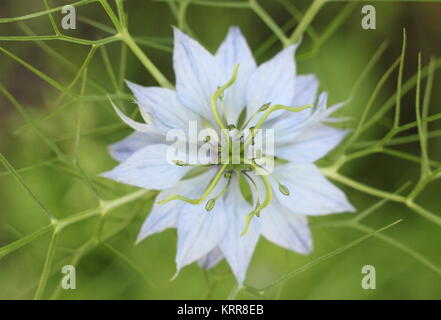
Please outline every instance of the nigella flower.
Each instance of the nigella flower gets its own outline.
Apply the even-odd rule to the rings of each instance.
[[[155,203],[138,236],[138,241],[169,228],[177,228],[178,242],[176,260],[177,270],[195,261],[204,268],[212,268],[225,258],[239,283],[243,282],[252,254],[261,235],[275,244],[302,254],[309,254],[313,248],[307,217],[335,213],[354,211],[344,194],[324,177],[314,163],[340,143],[346,133],[325,123],[332,121],[330,115],[339,105],[327,109],[327,94],[323,93],[317,97],[319,83],[314,75],[296,75],[294,56],[297,45],[287,47],[267,62],[257,66],[245,39],[237,27],[232,27],[214,56],[188,36],[175,28],[173,60],[176,77],[176,90],[128,84],[135,96],[145,123],[135,122],[116,109],[121,119],[136,131],[110,148],[111,155],[121,163],[103,176],[131,185],[160,191]],[[218,132],[222,129],[230,130],[228,140],[237,139],[248,149],[257,129],[274,129],[274,147],[270,154],[262,155],[274,157],[274,169],[269,170],[252,160],[240,158],[243,163],[221,163],[218,152],[226,150],[215,141],[208,142],[213,146],[210,163],[199,166],[181,160],[169,161],[167,154],[171,147],[164,137],[172,129],[188,130],[189,121],[195,121],[203,128],[210,128]]]

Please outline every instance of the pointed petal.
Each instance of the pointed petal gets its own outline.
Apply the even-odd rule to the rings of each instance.
[[[291,211],[298,214],[309,215],[321,215],[345,212],[355,212],[354,208],[349,202],[343,192],[326,179],[315,165],[311,164],[303,164],[289,163],[282,165],[276,166],[273,173],[276,178],[289,189],[290,195],[286,196],[279,192],[277,185],[274,185],[274,193],[282,205]]]
[[[224,236],[227,228],[224,206],[222,199],[218,199],[213,209],[210,211],[205,210],[205,203],[197,205],[188,204],[183,207],[178,222],[178,243],[176,259],[176,263],[178,271],[183,267],[201,258],[216,247]],[[223,178],[214,189],[210,195],[215,195],[219,194],[225,185],[225,181]],[[196,187],[201,191],[200,195],[208,184],[200,184]],[[212,177],[214,171],[210,170]]]
[[[142,123],[135,121],[127,116],[111,101],[112,105],[114,108],[117,114],[121,119],[121,120],[133,129],[139,132],[155,134],[161,134],[163,133],[151,124],[143,123]]]
[[[238,27],[231,27],[226,38],[221,45],[218,50],[215,57],[221,67],[227,75],[231,75],[236,64],[239,64],[239,69],[235,83],[225,91],[224,103],[229,124],[237,124],[237,121],[242,110],[245,106],[245,93],[247,84],[250,76],[256,68],[256,64],[251,51],[246,40]]]
[[[165,137],[162,135],[142,133],[136,131],[131,134],[122,140],[109,146],[109,151],[112,157],[116,160],[120,162],[124,161],[130,157],[134,153],[140,149],[148,145],[155,144],[160,144],[165,142]]]
[[[179,270],[185,266],[199,259],[205,255],[218,245],[219,241],[223,238],[226,231],[226,222],[221,201],[209,212],[207,212],[204,205],[186,205],[179,217],[178,226],[178,246],[176,260],[177,269]]]
[[[298,107],[310,104],[310,105],[314,105],[316,100],[319,86],[319,83],[315,75],[301,75],[296,77],[294,92],[294,98],[290,105],[293,107]],[[286,111],[281,114],[268,126],[272,128],[283,133],[299,125],[308,119],[311,115],[313,111],[313,107],[299,112],[292,112]]]
[[[281,205],[277,199],[273,199],[268,209],[261,217],[261,232],[263,236],[272,242],[287,249],[303,254],[309,254],[312,250],[312,240],[306,216],[293,213]]]
[[[223,257],[222,253],[218,247],[216,247],[207,254],[198,260],[198,265],[203,268],[206,269],[210,269],[216,266],[223,258]]]
[[[294,55],[297,45],[293,45],[283,50],[270,60],[262,64],[254,71],[249,80],[247,87],[246,97],[247,111],[249,117],[258,110],[263,105],[267,103],[284,105],[289,106],[293,100],[296,74],[296,67],[294,59]],[[270,118],[274,117],[279,112],[275,112]]]
[[[219,66],[214,56],[211,54],[197,42],[176,28],[174,30],[174,49],[173,56],[174,68],[176,76],[176,89],[178,98],[185,106],[214,123],[214,119],[210,106],[210,96],[217,90],[218,86],[224,85],[227,80],[223,72]]]
[[[259,238],[259,227],[258,218],[253,218],[247,233],[243,236],[240,235],[244,229],[247,215],[253,208],[242,196],[239,186],[238,179],[235,177],[225,197],[225,205],[226,219],[228,219],[228,229],[226,234],[219,246],[222,252],[230,266],[239,284],[243,283],[253,253]]]
[[[165,131],[176,128],[180,129],[187,130],[189,120],[198,120],[198,116],[189,109],[184,107],[178,100],[176,96],[176,92],[173,90],[157,87],[145,87],[127,81],[127,84],[133,93],[141,109],[151,115],[156,126]]]
[[[304,105],[309,104],[314,104],[316,100],[319,87],[319,82],[316,76],[312,74],[302,75],[297,76],[295,86],[294,93],[294,97],[293,101],[290,105],[295,107]]]
[[[275,143],[275,155],[290,161],[302,163],[314,162],[323,157],[338,145],[344,138],[347,135],[348,131],[327,126],[321,123],[327,121],[330,115],[344,104],[337,104],[327,109],[327,100],[328,94],[325,92],[319,96],[316,108],[305,117],[301,115],[305,110],[298,114],[306,119],[302,120],[286,117],[285,119],[275,119],[273,126],[276,138]]]
[[[125,161],[120,164],[112,170],[104,173],[101,176],[115,180],[119,182],[144,188],[161,190],[171,187],[183,177],[192,167],[178,166],[167,160],[168,149],[173,147],[163,144],[155,144],[143,148],[139,150],[132,155]]]
[[[285,111],[266,126],[272,128],[276,131],[278,143],[284,143],[288,141],[292,141],[296,134],[300,132],[308,125],[314,125],[324,120],[327,103],[327,93],[325,92],[320,94],[317,100],[316,108],[309,108],[302,111],[294,113]],[[292,103],[293,106],[299,106],[307,104],[315,105],[315,97],[312,99],[312,93],[306,93],[299,96],[295,97]],[[306,76],[302,76],[300,81],[296,80],[296,93],[301,90],[306,90],[305,87],[307,87],[309,82],[313,82],[311,77],[303,78]],[[316,89],[312,87],[312,91],[316,91]],[[300,82],[298,88],[297,83]]]
[[[344,139],[348,132],[347,130],[338,129],[324,125],[320,124],[313,126],[309,126],[306,130],[302,131],[292,139],[291,143],[280,144],[280,139],[275,146],[275,156],[297,163],[311,163],[316,161],[328,154],[333,149]]]
[[[177,223],[179,215],[182,211],[185,203],[181,201],[170,201],[163,204],[158,204],[159,201],[163,200],[172,195],[180,195],[191,198],[197,197],[202,191],[202,187],[208,185],[213,173],[208,171],[194,178],[179,181],[176,185],[168,189],[161,191],[158,195],[151,211],[144,223],[138,236],[137,242],[138,243],[148,236],[162,231],[168,228],[177,227]]]

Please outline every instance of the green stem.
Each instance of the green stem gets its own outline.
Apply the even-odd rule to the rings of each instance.
[[[286,36],[283,31],[267,13],[259,4],[256,0],[249,0],[249,5],[251,8],[274,33],[277,36],[284,46],[288,46],[288,40]]]
[[[352,188],[377,197],[383,198],[402,203],[406,203],[406,198],[400,195],[398,195],[371,187],[358,182],[340,174],[334,170],[326,169],[322,169],[322,173],[326,176],[334,180],[342,183]]]
[[[124,29],[120,34],[121,38],[127,45],[144,66],[151,74],[155,79],[162,87],[167,88],[173,89],[173,86],[167,79],[152,62],[144,53],[128,32]]]
[[[47,282],[49,274],[51,269],[53,259],[55,252],[56,246],[57,240],[58,242],[59,229],[55,227],[52,237],[50,241],[48,250],[40,280],[39,284],[36,291],[34,298],[34,300],[39,300],[42,298]]]
[[[298,26],[290,37],[285,45],[289,45],[294,43],[300,40],[301,36],[311,23],[314,18],[323,5],[325,4],[327,0],[314,0],[314,2],[309,7]]]

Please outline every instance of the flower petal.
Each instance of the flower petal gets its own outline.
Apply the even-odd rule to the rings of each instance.
[[[294,98],[290,105],[293,107],[298,107],[310,104],[314,106],[316,99],[319,86],[319,83],[315,75],[301,75],[296,77],[294,92]],[[313,111],[313,108],[309,108],[299,112],[293,112],[285,111],[264,127],[269,128],[273,128],[277,132],[285,133],[291,129],[296,127],[307,120],[311,115]]]
[[[198,260],[198,265],[203,268],[206,269],[210,269],[216,266],[223,258],[223,257],[222,253],[218,247],[216,247],[207,254]]]
[[[266,211],[261,215],[261,232],[263,236],[272,242],[287,249],[303,254],[309,254],[312,250],[312,240],[306,216],[301,215],[290,212],[287,208],[281,205],[278,200],[274,199],[273,200]]]
[[[218,199],[213,209],[210,211],[205,210],[205,203],[197,205],[187,204],[182,207],[178,222],[178,243],[176,259],[176,263],[178,272],[183,267],[201,258],[216,247],[224,236],[227,229],[227,225],[223,201]],[[225,184],[225,180],[221,180],[212,192],[212,196],[220,193]],[[194,186],[202,192],[207,185],[199,184],[198,186]],[[213,174],[213,169],[209,171]]]
[[[174,147],[163,144],[155,144],[143,148],[137,151],[126,160],[110,171],[102,174],[101,176],[115,180],[119,182],[144,188],[161,190],[171,187],[185,175],[191,168],[186,166],[179,166],[172,163],[167,160],[168,148]]]
[[[259,238],[259,226],[257,218],[252,219],[248,232],[243,237],[241,234],[244,229],[247,215],[253,208],[242,196],[237,178],[234,178],[224,200],[226,217],[228,221],[228,229],[226,234],[219,246],[222,252],[230,266],[239,284],[243,283],[249,263]]]
[[[276,166],[273,173],[276,178],[289,189],[290,194],[286,196],[279,192],[277,185],[274,185],[274,193],[282,205],[289,209],[289,210],[298,214],[309,215],[322,215],[334,213],[349,212],[355,212],[354,208],[349,202],[343,192],[326,179],[315,165],[311,164],[305,164],[289,163],[282,165]]]
[[[231,76],[231,74],[236,64],[239,64],[239,69],[235,83],[225,91],[224,101],[227,119],[229,124],[237,124],[237,121],[241,112],[245,106],[245,93],[247,84],[250,76],[256,68],[256,64],[251,51],[246,40],[238,27],[231,27],[226,38],[221,45],[218,50],[215,57],[219,64],[226,74]]]
[[[215,123],[210,105],[210,99],[212,94],[217,90],[218,86],[224,85],[227,80],[223,72],[217,62],[214,56],[193,39],[175,28],[174,31],[174,44],[173,59],[176,78],[176,88],[178,99],[188,108],[192,110],[196,113]]]
[[[145,87],[127,81],[127,84],[135,96],[140,108],[144,110],[152,116],[155,126],[165,131],[176,128],[186,130],[188,127],[189,120],[198,120],[198,116],[189,109],[184,107],[178,100],[176,96],[176,92],[173,90],[157,87]]]
[[[120,162],[124,161],[130,157],[134,153],[140,149],[148,145],[155,144],[160,144],[165,142],[165,137],[162,135],[142,133],[136,131],[131,134],[122,140],[109,146],[109,151],[112,157],[116,160]]]
[[[316,100],[319,87],[319,82],[316,76],[312,74],[302,75],[297,76],[295,86],[293,103],[292,101],[291,106],[295,107],[310,104],[314,105]]]
[[[312,163],[323,157],[340,143],[348,133],[348,130],[343,130],[320,124],[307,126],[306,130],[302,131],[293,138],[291,143],[287,143],[281,144],[279,139],[275,145],[275,155],[286,160],[299,163]]]
[[[223,213],[223,206],[220,200],[211,211],[207,212],[204,205],[187,205],[182,209],[182,213],[179,217],[178,224],[178,246],[176,258],[176,263],[178,271],[185,266],[201,258],[213,249],[220,241],[224,237],[226,230],[226,219]]]
[[[197,197],[202,191],[204,186],[208,184],[212,176],[212,172],[206,172],[194,178],[179,181],[176,185],[168,189],[161,191],[158,195],[150,213],[143,225],[138,236],[137,243],[138,243],[148,236],[155,233],[160,232],[168,228],[177,227],[177,223],[179,215],[182,211],[185,205],[186,204],[180,201],[170,201],[163,204],[158,204],[158,201],[163,200],[172,195],[180,195],[191,198]]]
[[[293,100],[296,74],[296,67],[294,59],[294,55],[297,45],[293,45],[283,50],[270,60],[260,65],[252,74],[248,82],[246,95],[247,113],[248,117],[255,113],[261,106],[267,103],[284,105],[289,106]],[[272,118],[279,112],[274,112],[270,118]]]
[[[154,134],[162,134],[162,132],[157,128],[151,124],[137,122],[127,116],[111,101],[112,105],[114,108],[117,114],[121,119],[121,120],[133,129],[139,132]]]

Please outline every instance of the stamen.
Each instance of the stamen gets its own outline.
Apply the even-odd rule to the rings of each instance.
[[[288,196],[290,195],[290,191],[289,190],[285,185],[279,184],[279,190],[283,195]]]
[[[262,203],[257,210],[259,212],[268,206],[272,199],[272,191],[271,184],[269,180],[266,176],[261,174],[259,177],[261,178],[265,186],[265,198],[263,203]],[[261,170],[257,168],[259,167],[255,167],[256,171],[260,171]]]
[[[173,161],[175,165],[180,166],[198,167],[206,167],[213,166],[213,164],[190,164],[185,162],[181,160],[175,160]]]
[[[174,160],[173,162],[178,166],[185,166],[187,165],[184,161],[180,160]]]
[[[265,103],[265,104],[261,106],[258,110],[253,113],[250,117],[242,126],[243,129],[247,127],[250,123],[257,115],[258,114],[266,110],[270,107],[271,103]]]
[[[251,182],[251,186],[255,189],[253,190],[257,196],[256,205],[256,207],[260,205],[260,195],[258,191],[257,185],[254,180],[250,177],[248,173],[244,171],[240,172],[244,175],[244,177],[248,179]]]
[[[216,196],[215,197],[208,200],[205,207],[207,211],[211,211],[214,207],[217,200],[228,190],[231,180],[231,172],[228,172],[224,174],[224,177],[229,180],[227,182],[227,183],[221,192]],[[228,178],[227,177],[228,175]]]
[[[216,200],[212,198],[213,199],[209,199],[206,204],[205,208],[207,211],[211,211],[214,207],[215,206],[215,202]]]
[[[270,107],[271,103],[267,103],[263,105],[259,108],[259,110],[257,111],[261,112],[265,111]]]
[[[283,195],[288,196],[290,195],[290,192],[287,186],[283,185],[278,178],[277,178],[273,175],[265,168],[255,163],[253,163],[253,164],[261,169],[275,181],[278,185],[279,190]]]
[[[246,218],[245,223],[244,229],[241,234],[241,236],[243,236],[247,233],[252,219],[255,215],[258,216],[261,214],[257,210],[260,206],[260,195],[258,191],[257,185],[253,179],[245,172],[242,171],[242,174],[250,181],[255,193],[257,196],[256,204],[254,210],[249,213],[248,214]]]
[[[245,226],[241,234],[241,236],[245,236],[248,231],[249,227],[251,223],[252,219],[255,215],[254,211],[253,211],[249,213],[246,218],[245,222]]]
[[[207,188],[200,198],[195,199],[191,199],[180,195],[174,195],[170,196],[167,198],[158,202],[158,204],[163,204],[173,200],[179,200],[192,204],[199,204],[203,202],[215,187],[219,181],[223,174],[227,166],[228,165],[223,165],[210,182]]]
[[[223,98],[224,91],[232,85],[236,81],[239,65],[240,64],[236,64],[234,68],[232,77],[231,78],[225,85],[218,88],[212,95],[210,101],[211,108],[216,121],[220,129],[225,129],[225,127],[219,115],[217,103],[217,99],[219,98]]]
[[[261,173],[260,177],[262,180],[265,186],[265,197],[264,201],[260,206],[260,202],[259,200],[256,204],[256,208],[248,214],[245,222],[245,226],[243,232],[242,230],[241,236],[244,236],[247,232],[249,228],[252,218],[255,216],[259,217],[262,210],[268,206],[272,199],[272,191],[271,184],[269,180],[266,176]],[[257,167],[254,167],[257,172],[261,171],[261,169]]]
[[[281,105],[274,105],[269,108],[267,108],[265,114],[264,114],[250,133],[252,133],[250,135],[245,142],[245,146],[249,145],[250,141],[253,143],[254,141],[255,132],[258,130],[269,116],[272,113],[278,110],[286,110],[292,112],[300,112],[308,108],[312,107],[313,106],[309,104],[299,107],[289,107]]]

